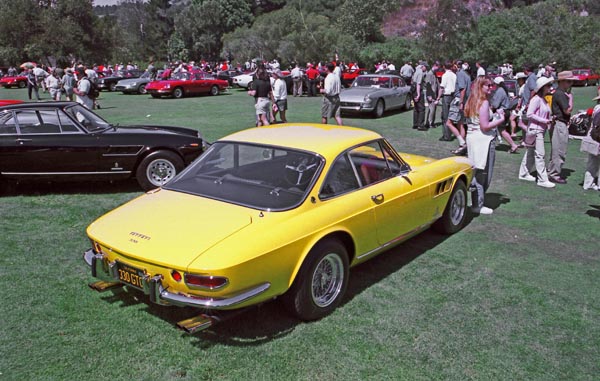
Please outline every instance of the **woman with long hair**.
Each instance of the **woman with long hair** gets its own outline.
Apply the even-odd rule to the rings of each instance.
[[[531,175],[531,169],[533,169],[534,163],[537,174],[537,185],[542,187],[551,188],[555,187],[555,184],[549,181],[545,161],[545,157],[544,136],[546,131],[552,123],[551,109],[545,98],[551,91],[552,78],[542,77],[536,80],[535,96],[531,98],[527,110],[527,117],[529,121],[524,141],[526,148],[520,167],[519,179],[532,182],[536,181],[536,177]]]
[[[497,118],[492,118],[492,114],[488,98],[491,92],[491,81],[484,77],[478,77],[475,81],[472,86],[471,94],[465,106],[464,112],[467,122],[467,135],[466,139],[468,156],[474,167],[474,172],[472,182],[472,211],[477,214],[493,214],[493,209],[484,206],[484,196],[485,192],[489,187],[491,181],[495,159],[495,144],[497,133],[496,128],[503,123],[505,118],[503,108],[497,111]]]

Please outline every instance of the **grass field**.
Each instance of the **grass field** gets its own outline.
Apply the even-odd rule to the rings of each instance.
[[[193,310],[155,306],[137,292],[95,293],[86,286],[93,280],[81,256],[90,245],[84,233],[87,225],[104,213],[140,194],[135,182],[87,184],[20,184],[0,197],[0,286],[2,290],[0,342],[0,380],[465,380],[598,380],[600,376],[600,192],[581,190],[585,161],[577,141],[570,141],[565,171],[569,184],[547,190],[516,179],[522,155],[510,155],[505,144],[498,149],[494,177],[486,199],[495,214],[473,218],[461,232],[448,238],[428,231],[352,270],[346,300],[333,314],[317,322],[302,323],[290,317],[276,300],[194,336],[176,330],[174,323],[193,314]],[[180,125],[199,129],[209,141],[254,124],[252,100],[243,91],[231,90],[227,96],[156,100],[143,96],[102,93],[100,115],[115,123],[147,123]],[[421,133],[412,129],[412,112],[399,112],[380,119],[345,118],[346,124],[382,132],[398,150],[440,157],[448,156],[457,143],[439,142],[440,128]],[[320,98],[290,98],[289,122],[319,122]],[[594,89],[574,89],[576,108],[591,107]],[[26,90],[0,89],[0,99],[26,99]]]

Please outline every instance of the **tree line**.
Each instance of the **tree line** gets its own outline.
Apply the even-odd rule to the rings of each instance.
[[[442,60],[456,58],[481,61],[489,65],[510,62],[518,66],[524,63],[541,63],[556,62],[559,67],[599,67],[600,52],[597,48],[600,38],[600,2],[596,0],[488,0],[489,11],[482,14],[473,12],[472,3],[461,0],[441,0],[434,3],[422,20],[409,20],[425,25],[408,36],[386,37],[381,33],[385,15],[404,17],[403,11],[416,5],[414,0],[125,0],[116,6],[94,7],[92,0],[12,0],[0,2],[0,15],[4,16],[0,28],[0,63],[4,66],[32,60],[56,66],[67,65],[76,60],[89,63],[146,62],[151,59],[161,62],[173,60],[229,60],[240,62],[253,58],[268,59],[278,58],[282,63],[328,60],[335,56],[368,66],[383,59],[398,63],[408,60]]]

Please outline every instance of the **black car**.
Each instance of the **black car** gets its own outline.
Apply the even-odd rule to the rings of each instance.
[[[98,89],[101,90],[116,91],[116,87],[118,82],[123,79],[139,78],[143,73],[143,71],[137,70],[124,70],[116,71],[113,75],[104,77],[98,79],[97,84]]]
[[[166,183],[203,152],[204,142],[198,131],[181,127],[140,125],[136,126],[111,125],[90,110],[75,102],[43,102],[39,103],[25,103],[0,107],[0,184],[5,179],[85,180],[94,179],[112,180],[134,177],[144,190],[150,190]]]

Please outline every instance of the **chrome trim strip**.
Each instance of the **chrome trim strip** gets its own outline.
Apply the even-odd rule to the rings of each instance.
[[[118,172],[112,171],[110,172],[29,172],[25,173],[19,172],[1,172],[1,174],[6,175],[16,175],[23,176],[30,175],[34,176],[47,175],[95,175],[116,174],[120,174],[131,173],[131,171],[120,171]]]
[[[416,234],[426,229],[431,226],[432,222],[420,226],[405,234],[395,238],[388,242],[368,252],[362,254],[355,259],[359,260],[370,255],[375,254],[389,248],[394,245],[398,244]]]

